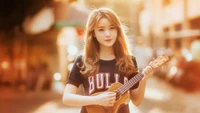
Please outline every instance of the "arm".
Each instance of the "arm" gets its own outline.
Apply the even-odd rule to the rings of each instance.
[[[77,89],[77,87],[71,84],[67,84],[64,91],[63,98],[63,102],[65,105],[78,106],[96,105],[108,106],[112,106],[113,105],[115,101],[115,97],[116,93],[110,92],[105,92],[95,96],[84,96],[76,94],[77,92],[78,87]]]
[[[141,80],[138,88],[133,90],[130,90],[130,98],[134,105],[139,106],[142,102],[143,101],[145,92],[146,84],[147,79],[153,74],[153,70],[150,66],[146,66],[148,67],[144,68],[142,73],[144,74],[144,78]]]
[[[133,104],[137,106],[139,106],[142,102],[144,98],[145,89],[146,85],[146,80],[141,80],[138,88],[133,90],[130,90],[130,98]]]
[[[77,87],[71,84],[67,84],[64,91],[63,98],[63,103],[67,105],[78,106],[83,106],[87,105],[96,104],[95,101],[94,96],[83,96],[76,94],[77,92],[78,87],[77,89]]]

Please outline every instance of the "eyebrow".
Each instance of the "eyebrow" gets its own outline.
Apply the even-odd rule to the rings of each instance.
[[[96,28],[104,28],[106,26],[99,26]],[[109,26],[109,27],[113,27],[115,25],[112,24],[110,25]]]
[[[99,26],[96,28],[104,28],[106,26]]]

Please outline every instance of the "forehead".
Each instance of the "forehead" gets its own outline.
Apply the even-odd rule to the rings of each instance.
[[[113,25],[109,19],[105,17],[104,17],[100,19],[97,24],[97,27],[102,26],[108,26]]]

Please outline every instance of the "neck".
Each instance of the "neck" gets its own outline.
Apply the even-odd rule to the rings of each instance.
[[[112,47],[107,47],[105,48],[106,47],[100,49],[100,59],[105,60],[110,60],[115,58],[114,52]]]

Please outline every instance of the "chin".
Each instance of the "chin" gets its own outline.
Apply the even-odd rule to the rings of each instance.
[[[105,47],[109,47],[109,48],[114,46],[112,45],[114,44],[108,44],[110,45],[105,45]]]
[[[111,47],[115,44],[113,43],[108,43],[110,44],[105,44],[106,47]]]

